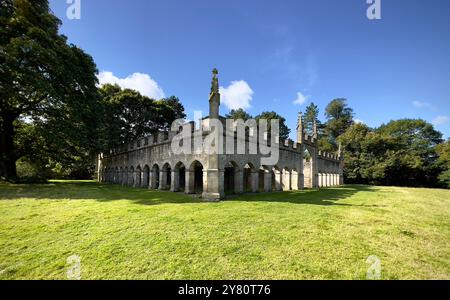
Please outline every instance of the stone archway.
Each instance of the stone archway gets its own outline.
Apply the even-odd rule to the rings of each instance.
[[[158,189],[160,185],[160,169],[158,165],[159,164],[154,164],[151,171],[150,184],[150,188],[153,189]]]
[[[121,184],[124,186],[128,184],[128,167],[126,167],[123,169],[122,180]]]
[[[266,173],[266,169],[264,167],[260,167],[260,169],[258,171],[258,191],[260,192],[264,192],[265,190],[265,185],[264,187]]]
[[[253,164],[249,163],[248,163],[244,166],[243,175],[243,191],[248,193],[249,192],[255,193],[258,192],[259,180],[259,173],[258,169],[255,168]]]
[[[147,188],[149,187],[150,171],[150,169],[148,165],[145,165],[143,170],[143,174],[142,178],[143,182],[142,183],[142,187]]]
[[[160,182],[159,189],[164,190],[169,190],[171,186],[172,180],[172,169],[169,163],[165,163],[162,168],[160,173]]]
[[[197,160],[193,162],[192,162],[189,168],[186,172],[185,177],[186,185],[185,192],[189,194],[200,194],[203,192],[204,188],[204,181],[203,177],[204,169],[203,165],[198,161]]]
[[[128,186],[134,186],[134,168],[135,167],[131,166],[128,173]]]
[[[177,192],[180,191],[185,191],[186,181],[186,170],[185,166],[182,162],[178,162],[175,166],[174,171],[173,169],[171,191]]]
[[[243,175],[237,163],[233,161],[231,161],[226,164],[224,171],[224,188],[225,194],[239,194],[243,192],[243,189],[242,184],[243,186],[242,175]]]
[[[140,166],[139,166],[135,169],[134,178],[134,187],[141,187],[141,185],[142,171]]]
[[[272,190],[275,191],[281,191],[282,189],[282,173],[279,167],[278,166],[274,166],[272,169]]]

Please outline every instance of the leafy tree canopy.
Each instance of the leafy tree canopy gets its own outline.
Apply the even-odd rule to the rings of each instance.
[[[325,115],[327,119],[327,125],[326,123],[327,132],[331,140],[335,142],[337,138],[345,132],[353,123],[353,111],[347,104],[347,100],[343,98],[339,98],[331,101],[327,106],[325,110]]]
[[[241,119],[245,121],[252,119],[252,116],[245,111],[244,109],[240,108],[238,109],[232,109],[226,116],[227,119],[231,119],[236,120]]]
[[[310,135],[312,135],[314,130],[314,121],[318,127],[320,127],[320,122],[318,118],[319,114],[319,110],[317,104],[316,106],[313,102],[308,106],[307,105],[306,109],[305,113],[303,117],[305,131]]]
[[[439,183],[443,186],[449,188],[450,188],[450,139],[444,143],[437,145],[436,148],[437,153],[439,156],[437,163],[438,166],[442,171],[439,176]]]
[[[348,181],[358,183],[373,183],[393,185],[424,186],[437,186],[437,177],[440,171],[436,163],[438,156],[436,152],[436,144],[442,141],[440,133],[433,129],[432,125],[422,120],[403,119],[405,120],[393,121],[374,130],[363,124],[353,124],[339,138],[344,148],[345,162],[344,172]]]
[[[132,141],[137,138],[156,133],[160,131],[169,131],[174,120],[185,118],[184,108],[179,99],[173,96],[166,99],[158,100],[154,100],[142,95],[136,91],[128,89],[122,89],[117,85],[106,84],[100,88],[100,92],[103,103],[104,110],[104,126],[102,130],[103,145],[103,149],[107,150]]]
[[[61,23],[51,12],[47,0],[2,0],[0,4],[0,96],[1,100],[0,105],[0,176],[11,179],[16,177],[16,160],[23,155],[16,139],[17,130],[26,128],[19,124],[25,120],[37,127],[32,130],[47,134],[46,145],[56,146],[52,150],[62,155],[68,153],[85,153],[90,151],[84,146],[94,143],[95,150],[95,136],[97,89],[96,67],[91,57],[75,46],[67,44],[67,38],[57,32]],[[55,120],[61,121],[57,126]]]
[[[280,121],[279,130],[280,128],[280,138],[284,139],[288,139],[289,138],[290,130],[286,124],[286,119],[280,115],[273,111],[266,111],[268,112],[263,112],[257,116],[255,118],[258,123],[260,119],[264,119],[268,120],[268,129],[269,133],[271,131],[271,127],[270,120],[277,119]]]

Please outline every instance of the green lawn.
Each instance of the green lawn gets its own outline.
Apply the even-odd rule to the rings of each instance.
[[[68,267],[67,258],[73,254],[81,257],[82,279],[365,279],[369,265],[365,260],[373,254],[380,258],[382,266],[382,279],[450,279],[450,190],[419,189],[387,187],[349,186],[340,188],[242,196],[218,203],[203,203],[199,199],[181,194],[143,190],[90,182],[65,181],[44,185],[14,185],[0,184],[0,279],[65,279]]]

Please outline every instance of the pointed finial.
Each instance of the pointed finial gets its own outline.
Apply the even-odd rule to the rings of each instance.
[[[304,137],[303,119],[303,117],[302,112],[299,112],[298,115],[297,133],[297,142],[299,143],[303,143]]]
[[[215,67],[212,71],[213,77],[212,79],[211,94],[218,93],[219,93],[219,85],[217,76],[219,73],[217,69]]]
[[[317,139],[318,135],[317,128],[317,122],[314,118],[313,125],[313,137]]]
[[[298,115],[298,127],[303,127],[303,116],[302,112],[299,112]]]

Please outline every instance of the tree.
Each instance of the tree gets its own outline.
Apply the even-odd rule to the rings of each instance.
[[[269,133],[271,130],[271,120],[279,120],[279,124],[280,134],[279,133],[280,138],[284,139],[288,139],[289,138],[290,130],[286,124],[286,119],[275,112],[273,111],[270,112],[266,111],[268,112],[263,112],[257,116],[255,118],[259,124],[259,120],[264,119],[268,120],[267,129]]]
[[[436,150],[439,156],[439,157],[437,161],[437,166],[441,169],[441,173],[440,173],[438,178],[441,185],[447,188],[450,188],[450,139],[449,139],[444,143],[442,143],[436,146]]]
[[[347,182],[352,183],[367,183],[367,178],[361,174],[363,174],[362,170],[365,166],[365,162],[364,157],[365,154],[364,145],[366,137],[371,131],[365,124],[361,124],[357,123],[349,127],[346,132],[339,137],[339,141],[341,142],[344,153],[344,176]]]
[[[325,110],[325,115],[327,119],[326,129],[331,141],[335,144],[336,139],[346,131],[353,123],[353,110],[347,106],[346,99],[342,98],[338,98],[331,101],[327,106]]]
[[[303,118],[305,131],[310,135],[313,135],[314,127],[314,122],[316,122],[316,126],[320,128],[320,121],[318,120],[319,112],[318,106],[316,105],[312,102],[309,106],[306,107],[306,110]]]
[[[342,143],[344,152],[344,172],[347,182],[354,183],[372,183],[390,185],[415,186],[437,186],[437,177],[441,169],[436,164],[437,157],[436,147],[442,140],[442,134],[434,129],[432,125],[422,120],[406,119],[390,122],[375,129],[371,129],[363,124],[352,124],[345,133],[340,136],[338,140]]]
[[[244,121],[248,121],[246,120],[252,119],[252,116],[245,111],[244,109],[240,108],[238,109],[232,109],[226,116],[227,119],[231,119],[236,120],[241,119]]]
[[[102,131],[103,150],[108,150],[132,141],[140,137],[162,131],[169,131],[174,120],[185,118],[184,108],[179,99],[173,96],[169,98],[156,101],[140,94],[139,92],[128,89],[123,90],[117,85],[106,84],[100,88],[100,92],[103,104],[104,121]]]
[[[12,179],[16,177],[16,161],[22,154],[16,146],[15,139],[19,119],[28,119],[39,122],[38,126],[48,129],[52,127],[54,133],[61,133],[58,137],[54,137],[55,143],[50,142],[46,144],[58,146],[62,139],[91,131],[86,136],[86,143],[95,142],[95,134],[89,134],[95,131],[95,118],[96,68],[92,58],[74,45],[68,45],[66,37],[58,34],[59,27],[61,23],[51,12],[47,0],[5,0],[0,3],[1,12],[0,19],[0,96],[2,100],[0,104],[0,176]],[[76,123],[69,127],[61,126],[55,126],[55,120],[62,121],[66,120],[65,125],[71,124],[70,120],[75,121],[76,115]],[[74,142],[74,151],[78,146],[76,140],[72,139],[66,143]],[[56,147],[51,150],[62,153],[65,149],[60,149]],[[58,132],[62,129],[66,129],[63,133]],[[66,118],[68,114],[72,114],[70,118]]]

